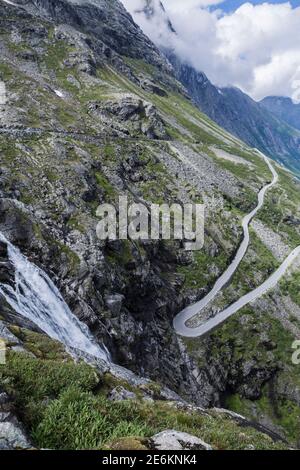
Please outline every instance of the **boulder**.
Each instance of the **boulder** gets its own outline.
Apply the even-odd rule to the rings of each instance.
[[[174,430],[166,430],[157,434],[151,438],[151,447],[155,450],[212,450],[211,446],[200,439],[187,433]]]
[[[121,386],[117,386],[109,393],[108,398],[109,400],[114,401],[121,401],[137,399],[135,393],[131,392],[123,387]]]
[[[138,132],[144,134],[150,139],[167,139],[167,134],[163,122],[156,108],[153,104],[143,100],[136,95],[125,95],[119,96],[105,102],[91,102],[89,106],[89,110],[96,118],[100,118],[101,122],[111,126],[118,131],[129,134]]]
[[[15,416],[13,412],[13,408],[12,404],[8,395],[0,390],[0,450],[17,450],[28,449],[32,448],[32,445],[24,430],[22,425]]]
[[[0,413],[0,450],[9,450],[28,449],[33,448],[16,418],[11,416],[9,413]]]
[[[167,97],[168,95],[166,91],[157,85],[157,84],[146,78],[142,80],[140,84],[143,89],[148,92],[156,94],[159,96],[163,97]]]
[[[1,339],[4,340],[6,342],[14,344],[20,344],[20,340],[12,333],[11,332],[1,320],[0,321],[0,341]]]

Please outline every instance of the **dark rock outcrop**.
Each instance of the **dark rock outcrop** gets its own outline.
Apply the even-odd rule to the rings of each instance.
[[[86,0],[17,0],[14,3],[18,4],[31,13],[62,24],[67,24],[86,34],[92,34],[95,39],[100,41],[105,44],[107,48],[122,55],[138,59],[142,59],[158,67],[166,70],[170,70],[170,66],[150,40],[145,36],[141,30],[134,22],[131,16],[125,9],[119,0],[110,1],[106,0],[98,0],[97,2]],[[105,54],[110,54],[108,49]]]

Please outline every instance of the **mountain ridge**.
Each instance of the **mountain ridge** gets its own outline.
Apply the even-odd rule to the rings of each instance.
[[[300,128],[300,103],[294,103],[291,98],[287,97],[273,96],[269,96],[260,101],[260,104],[265,108],[271,112],[280,119],[285,122],[289,125],[299,130]]]
[[[191,66],[184,63],[171,51],[163,50],[174,68],[176,77],[187,89],[197,106],[214,121],[222,127],[252,147],[256,147],[287,167],[299,173],[300,169],[300,134],[298,129],[291,127],[290,123],[285,122],[281,116],[277,116],[261,104],[256,102],[236,87],[221,88],[214,86],[203,72],[198,72]]]

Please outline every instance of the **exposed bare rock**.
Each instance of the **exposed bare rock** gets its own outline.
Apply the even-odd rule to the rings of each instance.
[[[211,446],[200,439],[196,437],[186,433],[173,430],[166,430],[152,437],[151,440],[152,448],[155,450],[212,450]]]
[[[107,101],[103,103],[92,103],[89,107],[90,111],[104,123],[125,135],[130,135],[143,134],[152,139],[165,139],[167,135],[162,120],[158,114],[155,106],[150,103],[144,101],[133,95],[128,95],[126,96],[120,96],[119,99]]]
[[[291,251],[289,246],[284,242],[279,234],[273,231],[259,220],[254,220],[251,225],[260,239],[267,247],[276,258],[277,260],[282,262],[288,255]]]
[[[118,386],[111,391],[108,397],[109,400],[113,401],[117,401],[132,400],[136,399],[136,394],[127,390],[123,387],[122,386]]]
[[[0,388],[0,450],[22,450],[29,449],[33,447],[23,428],[23,427],[14,414],[12,404],[10,399],[6,393],[2,392]]]

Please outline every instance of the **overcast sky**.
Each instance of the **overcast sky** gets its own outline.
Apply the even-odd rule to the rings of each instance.
[[[257,100],[269,95],[289,96],[300,102],[300,0],[295,0],[285,3],[280,0],[275,0],[264,2],[257,0],[246,2],[239,0],[162,0],[168,15],[178,35],[172,34],[167,28],[165,19],[158,7],[159,0],[153,0],[159,12],[152,21],[148,21],[143,15],[136,12],[145,4],[145,0],[121,0],[148,36],[159,45],[173,47],[180,57],[193,65],[197,69],[205,72],[213,83],[219,86],[236,85]]]

